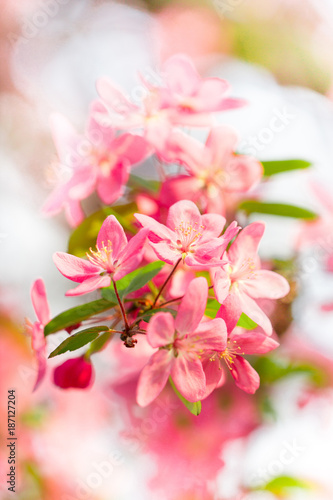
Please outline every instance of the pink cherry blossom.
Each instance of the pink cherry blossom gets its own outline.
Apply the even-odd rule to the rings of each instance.
[[[207,357],[203,365],[206,374],[207,386],[210,392],[216,387],[221,385],[224,381],[224,373],[221,365],[221,361],[226,364],[237,386],[244,391],[251,394],[255,393],[260,384],[260,379],[258,374],[246,359],[242,355],[260,354],[264,354],[278,347],[278,342],[264,334],[257,331],[246,331],[236,326],[239,317],[234,314],[230,314],[230,309],[234,308],[236,300],[234,296],[230,296],[226,305],[222,305],[215,318],[220,318],[224,320],[226,325],[226,332],[221,333],[225,336],[226,349],[218,353],[214,352],[211,356]]]
[[[206,351],[221,351],[225,349],[226,331],[224,321],[219,318],[200,324],[205,310],[208,294],[208,286],[205,278],[200,277],[191,282],[184,297],[181,301],[175,321],[171,313],[157,313],[150,322],[147,328],[147,340],[151,346],[158,349],[153,355],[141,373],[137,390],[137,401],[140,406],[147,406],[159,395],[166,384],[170,374],[180,393],[188,400],[194,402],[202,399],[205,393],[206,380],[201,361],[202,354]],[[225,329],[225,339],[222,337]]]
[[[44,335],[44,326],[51,320],[49,307],[46,295],[45,285],[42,279],[37,279],[33,284],[31,290],[31,300],[38,320],[33,323],[28,319],[26,319],[26,328],[31,337],[32,347],[37,359],[37,371],[38,369],[37,378],[33,390],[36,390],[44,378],[46,371],[46,341]]]
[[[151,152],[146,141],[141,137],[129,134],[116,135],[115,130],[109,127],[104,127],[95,121],[94,114],[98,111],[103,111],[104,107],[100,102],[93,102],[91,109],[91,114],[86,132],[83,136],[78,135],[65,117],[57,114],[53,115],[51,123],[54,140],[58,154],[61,168],[69,171],[70,175],[69,179],[60,183],[50,195],[43,207],[43,214],[53,215],[64,209],[70,224],[74,227],[83,220],[84,216],[79,202],[88,197],[96,190],[101,200],[106,204],[112,204],[123,195],[125,186],[128,180],[130,167],[144,160]]]
[[[185,55],[175,55],[166,61],[162,68],[163,81],[161,86],[154,86],[142,77],[143,84],[147,87],[147,94],[143,101],[143,108],[132,103],[126,96],[113,82],[106,78],[100,79],[97,83],[97,89],[100,96],[107,106],[110,114],[109,119],[105,111],[96,113],[97,119],[103,123],[109,123],[121,129],[136,128],[143,128],[146,139],[159,150],[164,148],[164,146],[173,126],[208,126],[212,125],[211,113],[239,107],[245,104],[244,100],[228,98],[229,85],[226,81],[219,78],[210,78],[202,79],[195,68],[191,60]]]
[[[205,146],[193,138],[179,131],[173,132],[168,140],[166,151],[162,158],[170,162],[177,162],[185,166],[190,175],[181,175],[168,179],[162,186],[161,197],[162,201],[174,202],[186,198],[198,203],[206,212],[225,213],[225,197],[227,193],[243,192],[247,191],[257,184],[262,176],[263,170],[261,163],[251,156],[238,155],[234,152],[238,141],[236,133],[230,128],[226,126],[220,126],[212,129],[207,139]]]
[[[91,361],[83,356],[77,358],[69,359],[54,369],[53,380],[55,385],[63,389],[74,388],[81,389],[85,389],[92,385],[94,377],[93,367]]]
[[[223,216],[216,214],[207,214],[201,215],[197,207],[192,201],[184,200],[176,203],[170,207],[167,219],[166,226],[158,222],[151,217],[140,214],[133,214],[141,225],[149,230],[148,239],[157,256],[162,260],[170,264],[175,264],[180,258],[189,266],[207,267],[218,266],[224,262],[220,260],[228,244],[240,229],[235,221],[230,225],[222,237],[220,236],[224,227],[226,221]]]
[[[286,279],[277,273],[267,270],[262,270],[259,257],[257,253],[259,244],[265,229],[264,223],[260,222],[255,222],[244,228],[233,243],[226,255],[227,265],[222,268],[214,269],[212,273],[215,294],[218,301],[223,305],[228,297],[232,295],[233,303],[232,314],[239,317],[240,313],[243,312],[259,325],[268,335],[272,335],[272,326],[269,319],[256,302],[257,299],[278,299],[286,296],[289,292],[290,288]]]
[[[147,236],[148,230],[143,229],[128,242],[126,235],[121,225],[113,215],[109,215],[104,221],[97,238],[96,251],[90,249],[90,253],[87,253],[88,260],[84,259],[62,252],[58,252],[54,254],[53,259],[59,271],[67,278],[75,282],[80,283],[80,285],[74,289],[70,290],[65,294],[69,296],[80,295],[111,285],[111,281],[117,281],[138,267],[142,259],[143,247]]]

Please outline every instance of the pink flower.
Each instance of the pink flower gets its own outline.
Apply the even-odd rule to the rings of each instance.
[[[128,242],[127,238],[122,227],[114,216],[110,215],[104,221],[97,238],[96,251],[90,250],[90,254],[87,253],[88,260],[83,259],[63,252],[54,253],[53,259],[59,271],[67,278],[75,282],[80,283],[80,285],[74,289],[69,290],[66,294],[68,296],[81,295],[111,285],[111,281],[117,281],[138,267],[142,259],[143,249],[148,230],[142,230]]]
[[[168,214],[166,225],[161,224],[154,219],[148,216],[140,214],[133,214],[142,226],[150,230],[148,237],[150,244],[159,258],[164,261],[170,264],[175,264],[181,257],[184,262],[190,266],[207,267],[218,266],[224,263],[219,259],[223,254],[228,244],[240,229],[234,221],[226,231],[223,236],[220,236],[225,224],[225,218],[220,215],[214,214],[209,214],[201,215],[197,207],[192,201],[184,200],[176,203],[170,207]]]
[[[259,244],[265,229],[264,223],[260,222],[256,222],[249,225],[242,230],[227,252],[226,259],[228,263],[224,268],[214,269],[212,273],[213,277],[214,289],[217,300],[223,305],[227,298],[231,296],[233,305],[232,313],[234,317],[239,317],[242,311],[259,325],[268,335],[272,335],[272,326],[269,319],[256,302],[257,299],[278,299],[286,296],[289,292],[290,288],[286,279],[277,273],[267,270],[260,269],[260,260],[257,253]]]
[[[36,380],[33,391],[37,389],[44,377],[46,372],[46,341],[44,335],[44,326],[51,320],[48,302],[46,295],[45,285],[42,279],[38,279],[33,284],[31,290],[31,297],[33,306],[37,317],[37,321],[33,323],[30,320],[26,319],[26,328],[31,337],[32,344],[32,348],[36,355],[38,371]]]
[[[226,345],[223,335],[225,328],[224,322],[220,318],[199,324],[205,311],[208,294],[208,286],[205,278],[200,277],[191,282],[184,297],[181,301],[175,321],[170,313],[157,313],[150,322],[147,328],[147,339],[150,345],[158,350],[151,358],[141,373],[137,389],[137,401],[140,406],[147,406],[159,395],[166,384],[170,374],[180,393],[188,400],[194,402],[202,399],[206,390],[206,381],[201,361],[201,357],[205,351],[221,351],[225,349]]]
[[[224,373],[220,363],[222,362],[226,364],[237,386],[244,391],[251,394],[255,393],[260,384],[260,379],[258,374],[246,359],[242,357],[243,355],[260,354],[264,354],[280,346],[276,341],[264,334],[256,331],[246,331],[236,326],[239,317],[229,313],[235,307],[236,297],[230,295],[225,304],[221,306],[216,317],[224,320],[227,328],[226,332],[222,332],[227,347],[219,353],[213,352],[211,356],[207,357],[203,365],[205,372],[207,382],[207,386],[210,390],[207,395],[216,387],[220,385],[224,382]]]
[[[162,68],[163,82],[161,86],[154,86],[141,78],[147,89],[147,94],[143,101],[143,107],[136,106],[126,97],[124,93],[107,78],[100,79],[97,83],[97,89],[101,99],[107,104],[110,114],[109,119],[105,111],[97,113],[96,118],[103,123],[110,123],[121,129],[142,127],[147,140],[158,149],[163,149],[172,127],[176,125],[185,126],[208,126],[212,124],[210,113],[239,107],[244,105],[245,101],[237,99],[231,99],[226,97],[229,90],[229,85],[226,81],[219,78],[210,78],[202,79],[196,70],[191,60],[186,55],[176,55],[167,60]]]
[[[91,116],[84,136],[79,136],[65,117],[56,114],[52,116],[52,124],[53,137],[57,150],[61,166],[67,168],[71,174],[69,180],[61,183],[49,197],[43,208],[43,213],[51,215],[58,213],[64,207],[70,223],[74,226],[81,222],[84,216],[79,202],[88,197],[96,190],[101,200],[106,204],[112,204],[123,195],[125,186],[128,180],[130,167],[144,160],[150,153],[150,149],[143,138],[135,135],[127,134],[116,136],[114,129],[100,125],[93,116],[97,111],[101,112],[105,109],[100,102],[93,102],[91,110]]]
[[[225,194],[247,191],[260,181],[263,171],[261,163],[254,158],[234,153],[237,143],[237,135],[230,127],[220,126],[212,129],[204,146],[198,141],[179,131],[173,132],[167,143],[165,161],[177,162],[184,165],[190,175],[180,175],[163,182],[161,196],[162,201],[174,202],[186,198],[198,203],[206,211],[216,213],[225,213]]]
[[[86,359],[82,355],[81,357],[67,360],[62,364],[55,368],[53,375],[54,384],[63,389],[74,388],[81,389],[85,389],[92,385],[94,377],[94,373],[92,364],[90,359]]]

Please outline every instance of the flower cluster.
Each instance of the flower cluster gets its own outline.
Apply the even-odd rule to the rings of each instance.
[[[72,248],[70,253],[56,252],[52,258],[61,275],[79,285],[67,291],[66,296],[77,296],[94,292],[102,294],[100,298],[68,310],[50,320],[43,281],[37,279],[31,291],[38,322],[28,327],[39,364],[37,385],[46,372],[46,337],[64,329],[70,334],[49,356],[53,357],[88,345],[84,354],[66,361],[54,370],[53,381],[60,388],[89,388],[95,376],[91,356],[99,352],[118,334],[125,347],[134,349],[138,344],[145,344],[150,352],[137,380],[137,403],[142,407],[149,405],[162,393],[168,381],[188,404],[194,404],[206,398],[228,380],[224,368],[228,369],[238,388],[252,395],[259,388],[259,376],[244,356],[267,353],[278,346],[270,319],[262,307],[262,300],[276,300],[288,295],[289,285],[286,279],[272,270],[261,267],[257,249],[266,227],[260,221],[241,227],[238,222],[237,201],[259,183],[263,173],[263,166],[257,159],[237,153],[237,134],[228,126],[213,126],[213,113],[244,106],[245,101],[228,97],[229,84],[220,78],[201,78],[190,60],[182,55],[171,57],[163,66],[160,86],[153,85],[141,76],[146,93],[141,106],[136,105],[110,80],[103,78],[96,83],[100,99],[91,105],[86,132],[79,136],[64,116],[52,116],[51,126],[61,168],[67,167],[68,178],[62,180],[46,201],[43,212],[50,215],[64,209],[70,224],[75,227],[84,222],[73,234],[71,239],[86,233],[85,254]],[[137,179],[130,171],[153,154],[162,178],[156,189],[151,189],[141,180],[142,189],[138,189]],[[106,207],[86,220],[81,203],[95,192]],[[207,127],[207,139],[204,145],[180,129],[184,127]],[[95,249],[90,247],[92,233],[96,238]],[[77,331],[85,321],[89,322],[84,330]],[[141,194],[145,196],[145,203],[138,202]],[[113,205],[121,198],[123,205]]]

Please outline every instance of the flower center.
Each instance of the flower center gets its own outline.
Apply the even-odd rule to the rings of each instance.
[[[179,240],[177,240],[178,248],[182,253],[186,253],[194,250],[194,246],[197,241],[202,237],[202,232],[206,226],[200,225],[196,222],[193,226],[183,221],[181,221],[180,225],[174,228],[174,230],[177,234],[179,236]]]
[[[114,272],[114,264],[112,256],[112,244],[110,240],[108,240],[107,245],[103,242],[100,249],[97,244],[96,247],[97,251],[95,251],[90,248],[90,255],[87,251],[86,255],[90,262],[104,269],[109,273]]]
[[[254,272],[256,268],[254,261],[250,258],[248,258],[243,260],[240,266],[235,267],[229,266],[229,273],[232,283],[237,282],[235,281],[254,279],[255,277]]]
[[[234,362],[235,357],[238,355],[244,355],[244,352],[241,352],[241,347],[237,345],[237,342],[229,339],[227,342],[227,346],[225,350],[224,351],[219,353],[215,353],[210,357],[210,361],[219,361],[224,360],[230,371],[231,369],[232,371],[232,366]]]

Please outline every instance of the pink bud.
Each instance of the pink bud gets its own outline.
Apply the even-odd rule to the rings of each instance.
[[[90,361],[85,359],[83,355],[82,357],[67,360],[61,365],[55,368],[53,375],[53,380],[55,385],[64,389],[71,388],[85,389],[89,387],[92,383],[94,378],[94,374],[92,365]]]

